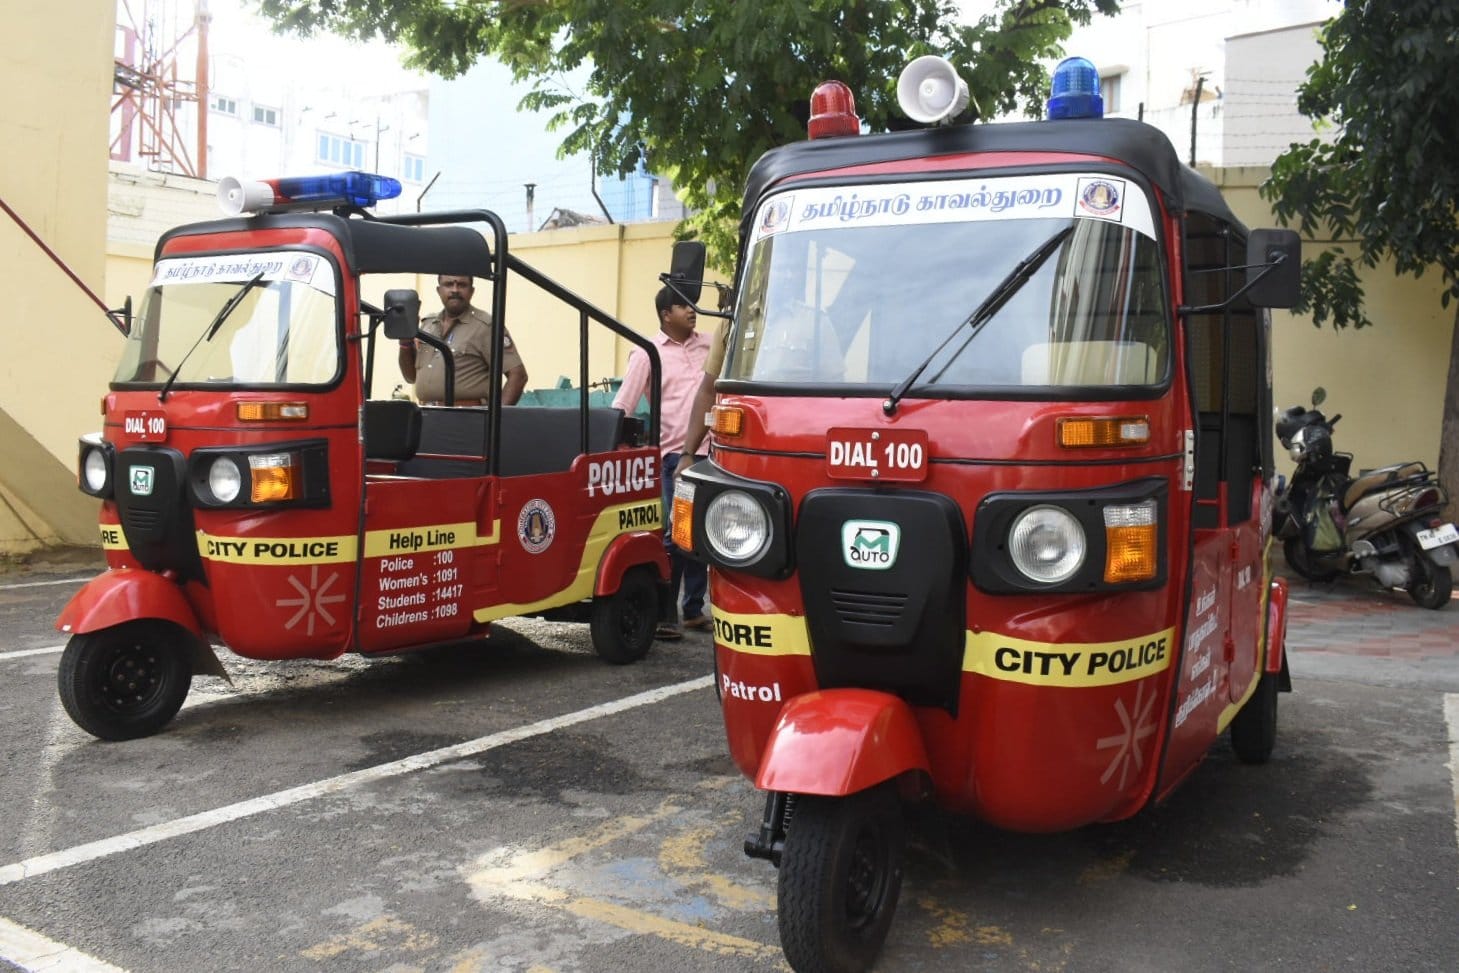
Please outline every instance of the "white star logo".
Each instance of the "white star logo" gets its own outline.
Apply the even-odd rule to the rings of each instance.
[[[277,599],[276,607],[298,609],[285,624],[286,629],[292,629],[302,620],[306,619],[306,635],[314,635],[316,613],[326,624],[333,625],[336,619],[326,606],[346,601],[346,594],[328,595],[329,591],[339,577],[339,572],[331,572],[327,579],[321,584],[319,580],[319,566],[315,565],[311,567],[308,586],[291,574],[287,580],[299,594],[298,598]]]
[[[1142,744],[1145,739],[1153,734],[1156,728],[1152,716],[1152,712],[1156,699],[1156,693],[1152,692],[1149,699],[1143,701],[1144,682],[1137,685],[1137,694],[1132,709],[1136,715],[1132,720],[1131,711],[1126,709],[1123,699],[1116,699],[1115,710],[1123,728],[1122,733],[1098,739],[1095,749],[1102,750],[1114,747],[1118,748],[1109,765],[1099,779],[1102,784],[1108,782],[1118,768],[1120,775],[1119,786],[1122,790],[1126,785],[1131,765],[1137,773],[1143,768]]]

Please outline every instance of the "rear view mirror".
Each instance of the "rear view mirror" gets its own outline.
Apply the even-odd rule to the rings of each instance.
[[[408,340],[414,338],[418,331],[421,301],[417,292],[412,289],[391,289],[384,293],[384,333],[386,338],[394,340]]]
[[[1252,231],[1248,239],[1247,280],[1246,296],[1253,306],[1271,308],[1290,308],[1298,302],[1300,286],[1301,245],[1298,232],[1282,229],[1261,229]]]
[[[121,308],[113,309],[107,311],[108,316],[124,336],[130,336],[133,322],[133,305],[132,298],[128,294]]]
[[[674,244],[669,275],[666,284],[690,304],[697,307],[701,296],[706,258],[706,249],[704,243],[697,241],[681,241]]]

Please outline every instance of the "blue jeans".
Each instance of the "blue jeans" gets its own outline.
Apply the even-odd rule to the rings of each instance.
[[[678,453],[669,453],[663,458],[661,474],[663,511],[665,523],[664,541],[671,566],[670,587],[660,595],[660,620],[678,622],[674,604],[682,585],[682,617],[686,619],[702,616],[707,592],[707,566],[684,556],[671,540],[672,506],[674,474],[682,455]]]

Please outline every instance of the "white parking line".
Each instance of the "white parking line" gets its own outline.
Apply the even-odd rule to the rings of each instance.
[[[53,646],[4,652],[0,652],[0,661],[47,654],[59,653],[63,651],[65,647],[64,645]]]
[[[129,833],[38,856],[0,868],[0,886],[16,883],[26,878],[77,865],[363,785],[476,755],[511,743],[658,702],[713,685],[713,676],[703,676],[497,733],[357,771],[136,830]]]
[[[1446,694],[1444,698],[1444,709],[1450,747],[1449,769],[1451,776],[1451,786],[1454,796],[1456,835],[1456,841],[1459,841],[1459,694]]]
[[[66,584],[81,584],[91,580],[97,575],[93,574],[82,577],[41,581],[0,584],[0,590],[7,590]]]
[[[0,917],[0,959],[31,973],[126,973],[122,969],[97,959],[74,948],[52,940],[27,928]]]

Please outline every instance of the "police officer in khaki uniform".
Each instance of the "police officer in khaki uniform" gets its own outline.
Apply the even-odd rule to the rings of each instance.
[[[422,318],[420,330],[442,338],[451,348],[455,364],[455,406],[478,406],[490,404],[492,324],[490,314],[470,306],[475,284],[470,276],[439,275],[437,291],[443,305],[442,312]],[[440,353],[425,343],[408,340],[400,343],[399,366],[406,381],[415,384],[418,400],[425,405],[445,405],[445,369]],[[503,369],[506,381],[502,391],[502,404],[511,405],[518,401],[526,385],[528,374],[509,334],[503,334]]]

